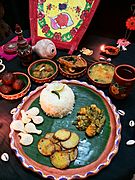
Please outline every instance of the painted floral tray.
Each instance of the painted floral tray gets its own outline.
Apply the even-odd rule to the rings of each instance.
[[[64,49],[70,49],[69,54],[72,54],[73,51],[76,50],[79,43],[88,27],[99,4],[100,0],[80,0],[78,1],[72,0],[29,0],[29,9],[31,36],[33,46],[38,40],[45,38],[52,40],[55,44],[57,48]]]
[[[46,87],[46,84],[37,88],[33,91],[27,96],[23,98],[22,102],[17,106],[15,114],[13,116],[14,121],[21,118],[21,109],[26,110],[34,106],[38,107],[41,111],[40,110],[40,115],[44,117],[44,121],[42,125],[38,125],[37,129],[42,129],[42,135],[34,135],[34,142],[29,146],[24,147],[19,143],[19,139],[18,134],[12,129],[10,133],[11,143],[11,147],[23,165],[27,168],[31,170],[36,172],[45,178],[58,179],[60,180],[64,178],[64,180],[69,179],[85,178],[89,176],[93,175],[99,172],[100,170],[108,165],[117,152],[118,150],[121,137],[121,126],[119,116],[114,105],[113,105],[108,97],[106,97],[103,91],[98,90],[93,86],[86,83],[74,80],[61,80],[59,81],[68,84],[72,89],[75,95],[75,104],[73,112],[69,115],[61,119],[49,117],[44,114],[40,107],[39,102],[39,96],[42,89]],[[78,151],[80,147],[84,147],[78,152],[78,156],[75,161],[71,163],[68,169],[62,170],[57,169],[52,166],[49,158],[45,157],[38,152],[37,144],[40,138],[44,136],[47,132],[54,132],[62,128],[66,128],[77,133],[80,138],[80,142],[78,146]],[[99,108],[103,110],[106,117],[106,121],[104,126],[100,134],[95,136],[91,138],[87,138],[84,131],[80,131],[72,124],[76,119],[76,115],[81,106],[86,106],[92,104],[92,103],[96,104]]]

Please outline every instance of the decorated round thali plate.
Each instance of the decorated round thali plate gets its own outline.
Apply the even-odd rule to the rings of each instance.
[[[27,146],[22,146],[19,142],[19,138],[18,133],[11,129],[10,135],[11,141],[11,147],[24,166],[29,169],[36,172],[45,178],[58,179],[86,178],[99,172],[103,168],[110,164],[113,157],[114,157],[118,150],[121,137],[121,126],[119,116],[114,105],[112,104],[110,100],[102,91],[98,90],[93,86],[86,83],[74,80],[62,80],[58,82],[66,83],[73,91],[75,95],[75,105],[73,110],[71,114],[66,116],[62,118],[53,118],[45,115],[41,109],[39,103],[39,97],[42,89],[46,87],[46,84],[37,88],[33,91],[27,96],[23,98],[22,102],[17,106],[16,111],[13,116],[13,122],[21,118],[21,111],[22,109],[26,110],[36,106],[40,109],[40,115],[44,117],[44,122],[36,127],[42,130],[42,135],[33,135],[34,141],[31,145]],[[78,146],[78,155],[76,160],[72,162],[68,168],[63,170],[58,169],[53,166],[50,161],[50,158],[46,157],[39,153],[37,146],[39,140],[44,137],[47,132],[56,132],[56,130],[65,128],[77,133],[80,138],[80,142]],[[95,104],[103,110],[106,118],[106,121],[101,132],[97,135],[91,138],[87,137],[84,131],[80,131],[72,124],[76,119],[77,113],[80,107],[91,105],[89,104]]]

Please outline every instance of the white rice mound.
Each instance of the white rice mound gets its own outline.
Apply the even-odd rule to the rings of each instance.
[[[56,94],[51,92],[52,91],[53,91],[56,84],[54,83],[56,82],[51,82],[53,83],[48,84],[46,88],[43,89],[40,95],[40,103],[41,107],[46,114],[46,115],[54,117],[62,118],[62,117],[67,115],[71,113],[73,109],[75,101],[75,97],[73,92],[72,90],[68,85],[64,84],[64,88],[60,91],[59,90],[60,100],[59,98]]]

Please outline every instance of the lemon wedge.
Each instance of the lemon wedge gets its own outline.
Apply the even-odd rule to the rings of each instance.
[[[58,92],[62,91],[64,88],[64,84],[60,83],[56,83],[54,86],[54,90]]]

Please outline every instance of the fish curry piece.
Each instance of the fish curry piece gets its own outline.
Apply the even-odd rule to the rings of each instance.
[[[87,68],[87,64],[86,62],[82,57],[78,56],[62,56],[64,57],[60,57],[58,60],[58,61],[62,67],[64,71],[71,73],[75,73],[81,71],[79,70],[83,70],[86,66]]]

